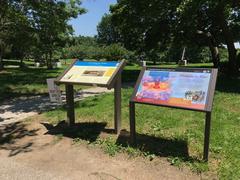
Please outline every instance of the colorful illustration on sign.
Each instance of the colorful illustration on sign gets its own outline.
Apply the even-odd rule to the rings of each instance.
[[[179,107],[195,109],[204,110],[205,108],[207,96],[208,89],[211,73],[207,71],[205,72],[185,72],[173,71],[152,69],[145,71],[137,91],[134,101],[138,102],[142,102],[163,105]]]
[[[60,79],[60,82],[67,82],[84,83],[103,84],[107,84],[110,79],[116,70],[119,64],[119,63],[114,61],[112,62],[101,62],[81,61],[76,61],[69,71]]]
[[[85,71],[84,71],[82,75],[85,76],[103,76],[106,71],[91,71],[87,70]]]

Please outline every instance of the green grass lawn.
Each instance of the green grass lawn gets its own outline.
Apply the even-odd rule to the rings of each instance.
[[[132,156],[145,156],[151,160],[156,157],[166,157],[169,161],[169,163],[180,167],[186,165],[196,172],[217,173],[220,178],[225,179],[240,179],[240,148],[239,144],[240,134],[240,78],[230,78],[223,75],[219,74],[216,91],[213,111],[212,116],[212,121],[210,145],[210,155],[209,164],[202,162],[203,141],[204,129],[204,113],[145,105],[136,105],[136,127],[138,135],[137,138],[138,143],[136,147],[133,147],[128,144],[129,122],[129,108],[128,104],[133,88],[123,89],[122,96],[122,132],[120,136],[113,135],[109,129],[113,128],[113,119],[114,115],[113,108],[113,93],[101,95],[96,97],[90,97],[82,101],[75,104],[77,122],[80,123],[80,128],[61,131],[56,133],[57,137],[67,136],[72,137],[75,143],[86,143],[99,146],[106,152],[113,155],[119,152],[124,152]],[[26,95],[47,93],[46,78],[55,77],[59,75],[66,66],[62,68],[53,70],[46,70],[46,68],[36,68],[32,67],[23,69],[15,68],[8,68],[0,73],[0,99],[22,95]],[[56,110],[47,112],[42,115],[43,120],[55,125],[66,118],[66,112],[64,107]],[[138,66],[134,65],[125,67],[123,74],[123,82],[132,82],[136,80],[141,68]],[[213,64],[190,64],[189,67],[211,67]],[[102,137],[99,132],[108,132]],[[170,67],[165,65],[157,65],[161,67]],[[177,65],[169,65],[173,68]]]
[[[4,70],[0,72],[0,100],[25,95],[33,95],[44,94],[48,93],[48,91],[46,81],[47,78],[55,78],[61,74],[71,62],[70,59],[65,66],[63,61],[63,67],[62,68],[49,70],[44,67],[37,68],[35,67],[33,62],[25,61],[24,63],[28,65],[28,67],[24,68],[14,67],[10,67],[6,66]],[[11,61],[7,63],[4,64],[7,65],[15,65],[15,66],[19,65],[19,62],[15,61]],[[80,89],[85,88],[84,86],[76,86],[75,89]],[[62,84],[60,89],[64,90],[64,86]]]

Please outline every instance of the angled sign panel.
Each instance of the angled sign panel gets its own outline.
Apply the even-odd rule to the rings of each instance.
[[[94,84],[102,86],[109,86],[115,77],[122,69],[125,63],[123,61],[121,62],[114,61],[108,62],[85,61],[83,61],[77,60],[58,78],[57,82],[60,83],[69,83],[78,84],[89,85]]]
[[[215,69],[167,69],[149,68],[142,70],[142,71],[137,84],[133,95],[131,100],[135,102],[166,106],[203,111],[210,111],[212,105],[213,93],[215,89],[216,77]]]

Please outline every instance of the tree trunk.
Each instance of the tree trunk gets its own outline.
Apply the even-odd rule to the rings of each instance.
[[[53,69],[52,62],[52,52],[49,52],[49,59],[47,61],[47,68],[49,69]]]
[[[212,58],[212,62],[213,62],[215,68],[219,68],[220,63],[220,59],[219,52],[215,39],[211,33],[207,33],[207,35],[209,43],[209,47],[211,54]]]
[[[0,58],[0,71],[4,69],[4,65],[1,57]]]
[[[218,13],[218,21],[223,33],[224,39],[227,46],[229,58],[229,63],[228,61],[229,67],[229,72],[232,74],[236,74],[238,72],[237,59],[237,52],[234,45],[234,40],[233,35],[229,28],[228,23],[225,17],[224,16],[224,6],[220,6]]]
[[[214,68],[219,68],[220,62],[220,58],[218,48],[214,46],[210,45],[209,48],[211,53],[212,59],[213,65],[214,63]]]
[[[207,41],[211,54],[212,58],[212,62],[213,62],[215,68],[219,68],[220,62],[220,58],[219,54],[218,45],[214,37],[214,35],[211,35],[213,34],[209,32],[205,33],[203,31],[199,30],[197,30],[197,34],[199,35],[203,35],[205,40],[206,37]]]
[[[0,49],[1,47],[0,52],[0,71],[4,69],[3,59],[2,56],[2,51],[3,53],[1,46]]]
[[[154,57],[153,62],[153,64],[156,65],[156,59]]]

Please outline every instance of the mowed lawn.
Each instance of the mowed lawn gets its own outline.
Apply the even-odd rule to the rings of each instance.
[[[217,173],[220,178],[225,179],[240,179],[240,148],[239,144],[240,134],[240,77],[230,78],[219,73],[212,116],[212,120],[210,144],[210,158],[208,164],[201,161],[203,148],[204,122],[205,113],[144,105],[136,105],[136,112],[137,146],[133,147],[128,143],[129,123],[129,99],[134,88],[124,88],[122,92],[122,131],[119,137],[113,134],[108,129],[114,128],[113,119],[114,115],[113,108],[114,102],[113,93],[100,95],[95,97],[90,97],[82,101],[75,104],[76,119],[82,128],[73,130],[68,130],[75,135],[71,137],[75,143],[85,143],[103,148],[105,152],[111,155],[121,152],[127,153],[131,156],[144,156],[151,160],[155,158],[162,157],[167,158],[169,163],[181,167],[186,165],[196,172],[203,172],[211,175]],[[28,94],[47,93],[46,78],[55,77],[63,71],[64,67],[57,70],[47,70],[44,68],[30,68],[22,70],[14,68],[8,68],[0,74],[0,98],[11,97]],[[40,116],[43,120],[55,125],[67,117],[64,107],[57,110],[46,112]],[[139,73],[140,67],[134,65],[126,67],[123,73],[123,82],[129,82],[135,81]],[[196,67],[211,67],[211,64],[195,64],[189,66]],[[56,133],[57,137],[68,136],[65,130]],[[100,136],[100,132],[106,132],[104,136]],[[171,65],[170,67],[176,67],[175,65]],[[163,67],[169,67],[168,64]]]
[[[47,78],[55,78],[61,74],[64,70],[68,66],[71,64],[72,60],[68,60],[66,65],[65,66],[65,61],[62,61],[63,65],[61,68],[49,70],[44,67],[40,67],[38,68],[34,67],[34,66],[33,62],[25,61],[25,64],[29,67],[23,68],[18,68],[19,62],[13,61],[7,61],[5,64],[7,65],[3,71],[0,71],[0,101],[10,98],[21,96],[37,95],[42,94],[47,94],[48,92],[46,81]],[[84,86],[77,86],[76,89],[80,89],[85,88]],[[62,84],[60,89],[64,90],[64,86]],[[13,66],[7,66],[9,65],[15,65]]]

